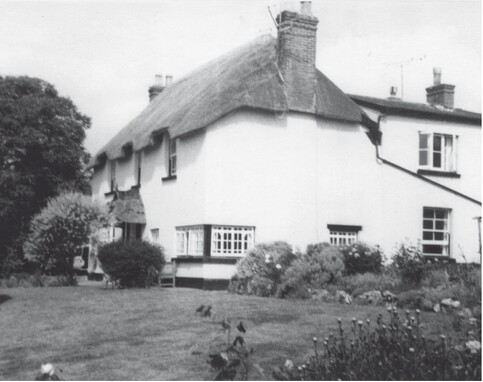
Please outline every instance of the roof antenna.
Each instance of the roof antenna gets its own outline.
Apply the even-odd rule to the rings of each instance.
[[[268,6],[268,10],[273,22],[276,27],[277,29],[278,27],[278,25],[275,20],[271,12],[270,6]]]

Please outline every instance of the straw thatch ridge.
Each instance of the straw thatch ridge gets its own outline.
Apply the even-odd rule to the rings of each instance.
[[[123,146],[132,143],[132,150],[137,151],[153,143],[155,135],[167,131],[173,139],[205,127],[231,112],[241,108],[275,111],[292,110],[288,104],[284,84],[277,66],[277,54],[276,39],[269,35],[265,35],[209,63],[174,83],[151,101],[144,111],[124,128],[93,157],[89,167],[93,167],[106,158],[113,160],[124,156]],[[322,117],[357,123],[362,122],[361,109],[323,74],[317,71],[317,82],[315,88],[314,102],[300,110]]]

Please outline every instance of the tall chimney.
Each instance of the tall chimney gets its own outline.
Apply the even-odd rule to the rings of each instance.
[[[313,111],[314,107],[315,88],[316,80],[316,69],[315,65],[316,57],[316,35],[318,19],[311,15],[311,1],[302,1],[300,14],[289,11],[283,11],[277,16],[278,30],[278,65],[284,84],[287,94],[287,103],[289,109],[304,112]]]
[[[150,102],[159,94],[163,91],[165,87],[163,86],[162,81],[163,76],[158,74],[156,75],[155,76],[155,81],[154,85],[149,88],[149,98]]]
[[[436,66],[433,70],[433,86],[426,88],[427,97],[427,101],[430,105],[438,107],[443,107],[447,109],[453,109],[454,105],[454,91],[455,87],[454,85],[444,84],[441,83],[441,68],[436,68]]]

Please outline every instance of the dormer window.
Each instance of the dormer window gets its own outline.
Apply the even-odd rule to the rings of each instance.
[[[111,160],[110,163],[110,192],[115,191],[116,187],[117,187],[116,176],[116,160]]]
[[[456,172],[456,145],[458,137],[454,135],[450,135],[433,133],[419,132],[419,168],[439,171],[444,172]]]
[[[174,176],[176,175],[177,167],[177,163],[176,144],[176,140],[174,139],[170,139],[169,142],[169,176]]]

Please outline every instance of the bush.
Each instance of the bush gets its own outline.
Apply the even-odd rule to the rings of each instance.
[[[297,256],[293,253],[292,248],[288,243],[280,241],[270,243],[262,243],[257,245],[242,259],[238,261],[235,274],[230,282],[229,291],[237,293],[261,296],[266,297],[275,295],[277,289],[283,274]]]
[[[310,289],[314,288],[316,289],[324,287],[328,284],[332,284],[341,278],[344,270],[343,258],[341,252],[335,247],[333,247],[326,243],[310,244],[305,254],[299,257],[286,271],[282,277],[282,281],[277,293],[278,297],[308,298],[311,296]]]
[[[118,241],[112,242],[99,247],[98,258],[101,264],[103,271],[114,281],[119,283],[120,287],[128,288],[133,287],[148,287],[156,284],[159,273],[161,272],[166,262],[163,248],[146,241],[137,240],[128,242]]]
[[[393,260],[396,268],[401,277],[403,282],[407,283],[411,283],[419,285],[426,275],[429,267],[426,263],[421,251],[420,248],[408,243],[401,243],[394,253]]]
[[[366,292],[376,290],[382,292],[388,290],[395,294],[398,289],[401,281],[399,277],[388,273],[379,274],[371,273],[355,274],[341,278],[337,284],[338,288],[350,293],[354,298]]]
[[[79,246],[89,242],[89,236],[102,226],[108,223],[109,216],[105,205],[92,201],[90,197],[77,193],[66,193],[50,200],[45,208],[37,215],[33,219],[31,223],[31,231],[25,244],[25,252],[28,258],[39,263],[42,271],[56,275],[68,275],[74,281],[73,260]]]
[[[302,365],[296,365],[288,359],[283,366],[273,369],[273,377],[277,380],[471,380],[481,380],[481,329],[468,335],[465,340],[453,339],[442,334],[437,340],[423,336],[419,310],[412,317],[409,310],[403,320],[399,316],[396,309],[389,311],[389,318],[385,320],[380,313],[375,323],[352,320],[352,325],[344,328],[340,319],[338,320],[339,334],[325,337],[323,345],[318,343],[318,339],[314,337],[312,347],[314,355]]]
[[[350,275],[360,273],[366,273],[370,272],[375,273],[380,273],[383,268],[383,256],[380,249],[377,247],[372,247],[362,243],[355,243],[341,249],[344,259],[346,274]]]

